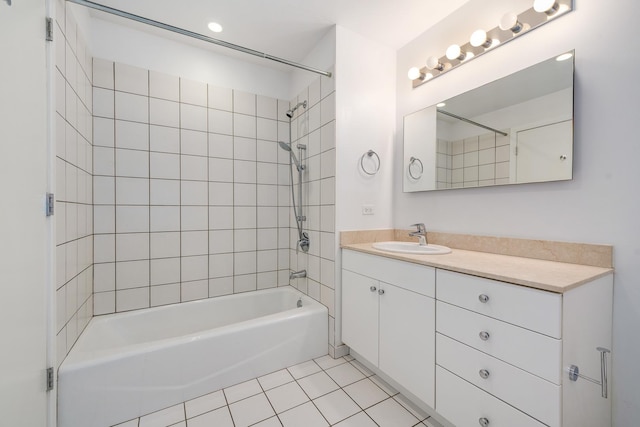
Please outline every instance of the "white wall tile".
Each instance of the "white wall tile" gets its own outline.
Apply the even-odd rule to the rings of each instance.
[[[233,229],[234,225],[234,208],[231,206],[213,206],[209,208],[209,230]]]
[[[160,98],[175,101],[179,101],[179,78],[174,76],[154,71],[149,71],[149,88],[151,97]]]
[[[234,183],[256,183],[256,162],[252,161],[234,160]]]
[[[234,150],[233,143],[233,137],[229,135],[224,135],[212,133],[208,133],[208,157],[214,157],[232,159]]]
[[[95,176],[93,180],[94,188],[93,195],[94,193],[94,204],[104,204],[111,205],[115,204],[115,179],[112,177],[107,177]]]
[[[209,282],[209,297],[213,297],[231,294],[233,293],[233,277],[220,277],[222,278],[210,279]]]
[[[116,204],[121,205],[149,205],[149,180],[141,178],[126,178],[116,177]]]
[[[189,231],[187,232],[182,232],[181,237],[181,256],[206,255],[208,254],[209,235],[207,231]]]
[[[236,253],[240,252],[251,251],[255,251],[257,248],[257,234],[255,229],[234,229],[234,250]]]
[[[234,192],[233,183],[229,182],[228,183],[222,182],[209,182],[209,205],[216,206],[228,206],[233,205]],[[211,179],[211,170],[210,172],[210,181]]]
[[[256,161],[257,143],[255,139],[246,138],[240,137],[234,137],[234,158],[237,160],[241,160]]]
[[[181,229],[185,231],[208,230],[208,207],[192,206],[181,206]]]
[[[208,107],[223,110],[229,111],[233,111],[233,90],[226,88],[222,88],[210,85],[208,87]]]
[[[181,205],[201,205],[203,206],[208,205],[208,183],[205,181],[181,181]]]
[[[115,206],[111,205],[106,205],[102,206],[93,206],[94,218],[94,231],[96,234],[111,233],[115,233]]]
[[[144,123],[148,123],[149,118],[148,97],[139,95],[115,91],[115,118],[117,119]],[[94,90],[94,100],[96,94]],[[95,108],[95,101],[94,103],[94,110]]]
[[[180,231],[180,206],[150,206],[150,231],[153,232]]]
[[[181,178],[184,180],[193,180],[208,181],[207,164],[208,160],[206,157],[194,156],[187,156],[183,155],[181,158]]]
[[[138,261],[117,262],[116,267],[116,290],[128,289],[149,286],[149,271],[150,267],[149,260],[140,260]],[[148,289],[145,290],[148,294]]]
[[[261,250],[257,252],[257,271],[259,272],[276,271],[278,268],[278,250]]]
[[[105,263],[103,264],[94,264],[94,292],[99,293],[97,292],[115,291],[115,263]]]
[[[207,156],[207,148],[208,144],[207,139],[207,133],[198,131],[182,130],[181,133],[181,154],[195,155],[200,156]]]
[[[208,109],[208,131],[219,134],[232,135],[233,133],[233,115],[230,111],[226,111],[213,109]]]
[[[217,254],[209,256],[209,278],[215,278],[233,276],[234,254],[229,253],[227,254]]]
[[[234,132],[234,136],[240,137],[251,138],[256,138],[257,134],[257,122],[255,116],[242,114],[234,113],[233,118]]]
[[[257,151],[256,149],[257,157],[257,161],[261,162],[278,163],[278,152],[279,148],[277,144],[273,141],[266,141],[258,139],[257,142]]]
[[[259,207],[257,211],[257,226],[260,228],[270,228],[278,226],[278,207]]]
[[[180,258],[176,257],[177,258],[168,258],[153,260],[150,263],[150,282],[152,286],[161,284],[176,283],[180,282]]]
[[[101,175],[114,176],[115,172],[115,153],[113,148],[103,147],[93,147],[93,173],[96,175]]]
[[[132,93],[140,95],[148,95],[149,82],[148,77],[148,71],[144,69],[120,63],[115,63],[115,89],[119,91]]]
[[[335,133],[336,135],[335,126],[335,120],[329,123],[322,126],[321,131],[321,151],[325,151],[332,148],[335,148],[336,144],[335,143]]]
[[[152,179],[150,181],[150,205],[180,205],[180,181],[176,180]]]
[[[236,90],[233,93],[233,111],[237,113],[256,116],[256,95]]]
[[[93,61],[93,85],[97,87],[109,89],[114,89],[114,62],[96,58]]]
[[[270,250],[274,250],[278,248],[278,232],[277,228],[261,228],[257,230],[257,248],[259,251]]]
[[[116,235],[116,261],[127,261],[149,259],[149,233],[121,233]]]
[[[117,312],[127,311],[149,307],[150,304],[149,299],[149,288],[138,288],[136,289],[120,290],[116,292],[116,308]]]
[[[277,99],[258,95],[256,99],[256,103],[257,107],[256,114],[259,118],[260,117],[276,120],[278,115],[278,110]]]
[[[256,202],[256,194],[257,186],[254,184],[234,184],[234,206],[255,206]]]
[[[158,126],[150,125],[150,150],[153,151],[173,153],[180,153],[180,131],[176,128]]]
[[[208,298],[208,280],[196,280],[198,281],[183,282],[181,288],[181,299],[183,302],[195,300]]]
[[[238,206],[234,208],[234,228],[237,229],[252,228],[256,228],[256,216],[257,214],[255,206]]]
[[[233,245],[234,241],[234,230],[219,230],[215,231],[209,231],[209,254],[231,253],[234,249]]]
[[[190,256],[181,258],[181,275],[183,286],[185,281],[190,281],[206,279],[208,278],[208,258],[207,254],[202,256]]]
[[[178,303],[180,302],[180,283],[175,283],[167,285],[152,286],[150,291],[150,295],[151,307],[159,306],[164,305]]]
[[[248,252],[234,252],[234,273],[236,276],[246,274],[251,274],[256,272],[257,266],[257,256],[255,251]]]
[[[233,160],[225,159],[211,158],[208,160],[209,166],[209,181],[224,182],[233,182]]]
[[[256,274],[248,274],[244,275],[236,275],[234,278],[234,293],[253,291],[257,289],[257,278]]]
[[[180,179],[180,156],[176,154],[149,152],[150,174],[150,178]]]
[[[274,185],[265,185],[257,184],[257,206],[278,206],[278,186]]]
[[[183,129],[197,130],[207,132],[207,108],[188,104],[180,104],[180,122]]]
[[[321,194],[320,200],[322,205],[329,205],[327,204],[334,205],[335,203],[335,178],[328,178],[326,179],[322,179],[320,185],[321,186],[320,191],[320,196]]]
[[[335,105],[335,93],[333,93],[322,100],[320,104],[320,113],[321,123],[323,126],[331,121],[335,120],[336,116]]]
[[[164,233],[151,233],[150,238],[150,252],[151,258],[155,258],[180,257],[180,232],[166,232]]]
[[[115,262],[115,235],[111,234],[105,235],[94,235],[94,263]]]
[[[149,206],[116,206],[116,233],[139,232],[149,232]]]
[[[178,128],[180,125],[180,104],[176,102],[163,99],[151,98],[149,100],[149,122],[152,124]]]
[[[93,145],[96,146],[114,147],[114,120],[98,117],[93,117],[93,127],[94,131],[93,140]]]
[[[181,78],[180,81],[180,102],[185,103],[192,104],[207,107],[207,102],[208,92],[206,83],[199,82]]]
[[[124,177],[134,177],[149,178],[149,153],[145,151],[140,151],[124,149],[116,149],[116,175]]]
[[[115,291],[110,292],[96,292],[94,295],[94,314],[99,315],[113,313],[115,312]]]
[[[140,150],[149,150],[149,126],[146,124],[119,120],[115,120],[115,126],[116,148],[124,148]]]

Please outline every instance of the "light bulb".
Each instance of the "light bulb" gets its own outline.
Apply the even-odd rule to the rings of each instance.
[[[493,41],[487,37],[487,34],[484,30],[480,29],[473,32],[470,38],[470,43],[473,47],[477,47],[482,46],[486,48],[490,47]]]
[[[518,15],[512,12],[507,13],[501,18],[499,26],[501,30],[506,31],[510,30],[514,33],[517,33],[521,31],[523,27],[522,23],[518,22]]]
[[[223,30],[222,26],[218,23],[214,22],[210,22],[208,25],[208,28],[213,32],[219,33],[220,32]]]
[[[456,44],[452,44],[454,45],[449,46],[446,51],[446,56],[449,60],[453,60],[457,59],[461,61],[465,59],[466,55],[466,54],[462,52],[460,46]]]
[[[420,78],[422,74],[419,69],[420,68],[414,67],[413,67],[409,69],[408,73],[408,77],[410,80],[414,80]]]
[[[554,0],[534,0],[534,11],[541,13],[545,13],[548,15],[552,15],[558,11],[559,7],[558,3]]]
[[[436,69],[442,71],[445,67],[440,63],[438,58],[434,56],[431,56],[427,58],[426,63],[426,67],[430,70]]]

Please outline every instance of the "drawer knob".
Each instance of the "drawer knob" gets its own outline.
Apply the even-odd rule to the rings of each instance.
[[[489,378],[490,374],[490,372],[489,371],[485,369],[481,369],[479,372],[480,377],[484,379],[485,379]]]
[[[490,334],[489,333],[485,331],[481,331],[479,334],[480,339],[484,341],[486,341],[490,338]]]
[[[480,302],[485,303],[487,303],[489,300],[489,296],[485,294],[480,294],[478,298]]]
[[[374,292],[378,289],[374,286],[370,286],[370,291],[372,292]]]
[[[384,289],[379,289],[378,292],[379,295],[383,295],[385,293]]]
[[[488,427],[490,423],[488,419],[484,417],[483,417],[479,419],[479,422],[480,426],[484,427]]]

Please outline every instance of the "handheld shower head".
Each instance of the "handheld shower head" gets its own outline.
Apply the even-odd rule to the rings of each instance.
[[[290,118],[292,118],[295,111],[301,106],[303,106],[303,108],[306,108],[307,106],[307,102],[306,100],[304,101],[299,103],[291,109],[286,112],[286,115]]]
[[[290,156],[294,163],[298,171],[300,171],[305,168],[299,163],[299,162],[297,158],[292,150],[292,147],[288,144],[282,141],[278,141],[279,146],[284,150],[288,152],[289,152]]]

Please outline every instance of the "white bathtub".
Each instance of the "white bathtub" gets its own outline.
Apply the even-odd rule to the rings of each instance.
[[[327,354],[328,336],[328,313],[326,307],[290,287],[265,290],[93,318],[61,366],[58,373],[58,427],[107,427],[182,402],[231,385]],[[296,308],[299,297],[303,307]]]

